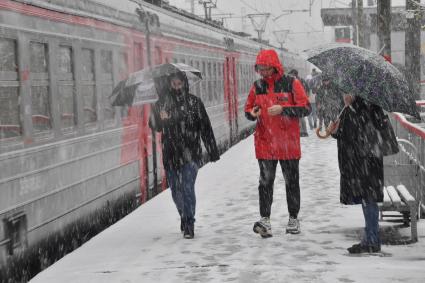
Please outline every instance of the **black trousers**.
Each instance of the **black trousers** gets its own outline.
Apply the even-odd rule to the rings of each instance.
[[[286,194],[288,210],[290,216],[297,218],[300,207],[300,197],[299,174],[299,160],[263,160],[259,159],[258,161],[260,169],[259,194],[260,213],[261,217],[270,217],[273,198],[273,187],[275,178],[277,163],[279,161],[285,181],[286,187]]]

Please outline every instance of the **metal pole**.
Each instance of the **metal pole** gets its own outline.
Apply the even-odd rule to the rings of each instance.
[[[357,2],[356,0],[352,0],[352,18],[353,36],[353,43],[354,45],[358,45],[358,40],[357,23],[357,9],[356,11]]]
[[[358,46],[363,47],[365,47],[365,35],[364,24],[365,24],[363,16],[363,0],[357,0],[357,20],[358,28],[357,30]]]
[[[391,0],[378,0],[377,5],[377,16],[378,22],[377,20],[378,42],[379,42],[378,49],[382,49],[381,55],[391,61]]]
[[[410,76],[409,80],[416,99],[420,99],[420,59],[421,37],[421,14],[419,5],[421,1],[415,0],[406,0],[407,20],[407,28],[405,32],[405,66]]]
[[[195,2],[194,4],[195,0],[191,0],[191,13],[194,14],[195,12]]]

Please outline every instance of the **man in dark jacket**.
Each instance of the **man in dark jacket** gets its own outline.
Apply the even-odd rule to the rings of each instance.
[[[162,133],[162,141],[163,163],[167,178],[168,183],[171,189],[173,200],[176,206],[181,219],[181,230],[184,234],[184,238],[194,238],[195,209],[196,205],[195,189],[194,185],[196,180],[197,174],[202,158],[201,138],[204,144],[211,161],[216,161],[220,158],[214,135],[208,115],[202,102],[198,97],[188,93],[189,89],[188,81],[186,76],[182,71],[169,77],[167,82],[169,87],[168,93],[161,93],[160,98],[153,107],[149,125],[153,129]]]
[[[289,215],[289,220],[285,231],[296,234],[300,232],[299,222],[297,217],[300,209],[299,162],[301,155],[299,118],[307,116],[310,110],[307,97],[301,83],[298,79],[285,75],[277,53],[273,50],[261,50],[257,56],[255,68],[262,78],[254,83],[250,90],[245,106],[245,114],[248,120],[257,121],[256,128],[254,135],[256,157],[258,161],[260,170],[259,191],[259,198],[261,219],[254,223],[253,230],[264,238],[272,236],[270,220],[271,208],[273,200],[273,187],[277,165],[279,162],[285,178],[287,202]]]

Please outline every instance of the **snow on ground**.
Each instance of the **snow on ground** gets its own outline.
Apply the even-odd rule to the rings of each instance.
[[[300,163],[301,203],[300,219],[302,232],[298,235],[285,234],[284,228],[288,219],[284,185],[281,170],[277,171],[271,221],[274,237],[263,239],[252,232],[253,223],[259,219],[257,190],[259,171],[254,152],[252,136],[244,140],[224,154],[219,162],[208,164],[200,170],[196,185],[197,195],[197,218],[194,240],[183,239],[179,229],[179,218],[169,190],[165,191],[34,278],[31,283],[66,282],[92,283],[97,282],[123,283],[138,282],[425,282],[425,220],[418,222],[419,243],[404,245],[388,245],[389,240],[397,240],[409,235],[409,228],[401,228],[400,223],[382,222],[381,233],[385,236],[382,255],[350,256],[346,248],[359,241],[364,224],[360,206],[344,206],[339,203],[339,177],[335,139],[320,140],[311,132],[309,137],[302,139],[303,156]]]

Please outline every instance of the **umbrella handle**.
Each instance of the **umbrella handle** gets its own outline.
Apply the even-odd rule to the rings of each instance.
[[[324,139],[328,138],[331,134],[330,130],[327,129],[329,128],[326,128],[325,133],[323,136],[320,132],[320,128],[317,128],[316,130],[316,134],[320,139]]]

